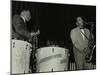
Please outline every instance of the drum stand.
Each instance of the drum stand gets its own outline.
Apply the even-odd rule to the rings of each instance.
[[[32,39],[32,50],[30,60],[30,68],[32,73],[36,72],[36,58],[35,53],[36,55],[36,50],[38,47],[38,37],[37,36],[33,36]]]

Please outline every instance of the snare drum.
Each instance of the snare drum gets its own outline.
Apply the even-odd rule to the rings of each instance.
[[[30,57],[30,53],[32,49],[32,45],[29,43],[25,41],[17,40],[12,40],[12,61],[11,59],[12,67],[12,74],[21,73],[28,73],[29,71],[29,65]]]
[[[37,60],[37,72],[48,72],[59,71],[63,71],[68,70],[68,59],[69,61],[68,56],[68,49],[57,47],[43,47],[45,48],[41,48],[37,50],[36,58]]]

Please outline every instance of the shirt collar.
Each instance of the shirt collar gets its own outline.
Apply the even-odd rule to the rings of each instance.
[[[23,18],[24,23],[26,23],[26,21],[24,17],[25,16],[21,16],[22,20]]]

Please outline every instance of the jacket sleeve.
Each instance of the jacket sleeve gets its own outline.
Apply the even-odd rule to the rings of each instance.
[[[94,40],[94,36],[92,32],[91,33],[89,29],[86,29],[87,33],[88,34],[90,39]]]
[[[74,47],[80,50],[83,50],[83,46],[82,48],[81,46],[78,41],[78,39],[77,41],[78,35],[77,37],[74,30],[72,30],[70,34],[71,39]]]
[[[30,33],[27,31],[25,29],[21,24],[23,24],[22,21],[23,20],[19,20],[21,19],[17,17],[13,17],[13,23],[16,33],[17,33],[27,39],[30,39],[31,37]]]

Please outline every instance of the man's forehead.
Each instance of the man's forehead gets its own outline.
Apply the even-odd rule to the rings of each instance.
[[[77,20],[81,20],[79,19],[83,20],[82,17],[77,17]]]
[[[77,19],[82,19],[82,17],[77,17]]]
[[[28,10],[24,10],[20,13],[25,14],[30,14],[30,11]]]
[[[30,11],[29,10],[25,11],[30,14]]]

